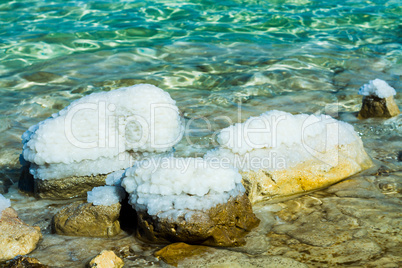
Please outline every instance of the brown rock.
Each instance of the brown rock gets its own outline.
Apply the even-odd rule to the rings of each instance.
[[[124,263],[122,259],[117,256],[116,255],[113,251],[103,250],[101,253],[91,260],[88,266],[88,267],[105,268],[120,268],[124,266]]]
[[[29,253],[35,249],[39,241],[42,237],[39,227],[32,227],[26,224],[19,219],[17,213],[13,208],[7,208],[2,211],[0,221],[0,261],[9,260],[19,255],[23,255]]]
[[[92,190],[95,187],[101,186],[105,185],[106,175],[101,174],[94,176],[76,176],[58,179],[46,180],[34,179],[32,175],[29,172],[29,165],[23,167],[19,183],[19,188],[24,191],[29,192],[33,192],[35,196],[39,198],[52,199],[66,199],[78,197],[85,197],[88,191]]]
[[[373,165],[371,159],[364,150],[362,142],[359,140],[351,144],[342,146],[334,150],[333,154],[327,152],[327,155],[333,156],[337,156],[337,164],[329,168],[321,159],[317,159],[313,157],[309,160],[290,168],[268,172],[264,170],[242,172],[242,182],[250,200],[253,204],[258,202],[281,198],[287,196],[304,193],[310,191],[326,187],[344,179],[370,167]]]
[[[91,190],[95,187],[101,186],[105,185],[106,175],[101,174],[96,176],[81,176],[77,177],[75,176],[61,179],[45,180],[36,179],[34,185],[34,192],[36,197],[51,199],[64,199],[78,197],[82,197],[86,196],[87,192]]]
[[[117,235],[121,231],[120,224],[118,220],[121,206],[120,203],[114,204],[110,206],[102,206],[104,205],[95,206],[91,203],[85,203],[82,201],[77,201],[61,209],[53,218],[52,227],[57,234],[75,236],[98,237],[109,237]]]
[[[200,211],[193,215],[190,221],[186,221],[183,216],[174,221],[167,219],[151,216],[145,212],[137,212],[138,216],[138,225],[137,234],[139,238],[155,243],[178,242],[216,246],[237,246],[245,244],[244,236],[259,224],[260,220],[253,213],[250,202],[245,194],[234,198],[229,199],[228,203],[218,205],[205,212]]]
[[[34,258],[21,256],[9,262],[4,266],[7,268],[49,268],[49,266],[41,264],[36,258]]]
[[[383,117],[388,118],[393,117],[401,113],[392,96],[385,98],[380,98],[376,96],[363,96],[363,103],[360,111],[357,118],[361,119],[373,117]]]
[[[206,246],[194,245],[189,245],[185,243],[179,242],[180,243],[175,243],[167,246],[158,251],[154,254],[158,259],[162,259],[165,262],[170,265],[177,266],[179,262],[183,261],[184,259],[204,254],[211,252],[211,248]]]

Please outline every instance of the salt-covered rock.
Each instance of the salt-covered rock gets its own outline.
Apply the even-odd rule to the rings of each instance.
[[[101,205],[95,206],[91,203],[85,203],[82,201],[77,201],[60,210],[53,218],[53,229],[57,234],[73,236],[98,237],[110,237],[119,234],[121,230],[120,227],[119,218],[121,205],[118,203],[108,206]]]
[[[121,268],[125,265],[124,264],[123,260],[117,256],[116,255],[113,251],[107,250],[103,250],[102,252],[90,261],[88,266],[90,267],[103,268]]]
[[[180,140],[183,133],[179,111],[174,101],[166,91],[151,85],[141,84],[134,86],[121,88],[107,92],[94,93],[73,102],[67,107],[43,121],[29,128],[22,136],[23,149],[21,163],[30,170],[25,175],[31,174],[35,179],[47,181],[68,178],[69,184],[81,186],[80,180],[74,183],[71,178],[92,177],[100,176],[132,166],[135,161],[150,153],[160,153],[168,151]],[[46,189],[46,187],[36,187],[36,193]],[[85,189],[81,194],[89,190]]]
[[[360,88],[358,94],[363,96],[363,103],[360,111],[358,117],[362,119],[364,118],[377,117],[387,117],[385,118],[393,117],[401,113],[393,97],[396,93],[395,89],[390,86],[384,81],[380,79],[375,79],[364,85]]]
[[[278,111],[269,111],[257,117],[251,117],[246,122],[223,129],[218,136],[220,147],[207,153],[205,159],[220,161],[236,167],[241,171],[245,188],[252,203],[305,192],[315,189],[325,187],[354,174],[371,166],[372,162],[364,150],[362,141],[351,125],[334,119],[325,115],[320,116],[303,114],[293,115],[289,113]]]
[[[42,237],[39,227],[32,227],[26,224],[19,219],[17,212],[13,209],[9,207],[2,210],[0,217],[0,262],[12,259],[19,255],[24,255],[29,253],[35,249],[39,241]]]
[[[124,189],[120,186],[111,186],[107,185],[109,186],[102,186],[93,188],[92,190],[87,193],[87,199],[88,203],[91,203],[96,206],[99,205],[109,206],[120,202],[124,199],[125,195],[125,193]]]
[[[218,163],[209,162],[199,158],[183,158],[166,157],[162,158],[155,158],[137,163],[135,166],[126,170],[122,184],[129,194],[129,202],[137,212],[138,230],[137,234],[140,238],[153,242],[184,242],[218,246],[236,246],[244,243],[244,236],[253,228],[258,225],[259,221],[252,211],[251,205],[245,194],[245,190],[241,183],[241,176],[235,168],[229,167],[220,167]]]

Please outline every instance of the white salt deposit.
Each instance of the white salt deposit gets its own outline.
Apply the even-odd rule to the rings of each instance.
[[[218,141],[221,146],[216,149],[210,151],[203,157],[208,160],[213,159],[234,166],[243,171],[264,169],[268,171],[285,169],[296,165],[311,158],[324,156],[326,161],[333,163],[337,162],[337,154],[332,152],[341,146],[349,144],[360,139],[351,125],[344,122],[338,121],[327,115],[314,115],[300,114],[294,115],[280,111],[269,111],[257,117],[251,117],[243,123],[239,123],[224,129],[218,134]]]
[[[89,203],[93,203],[93,205],[102,205],[109,206],[117,203],[122,201],[125,197],[126,194],[124,190],[121,186],[102,186],[98,187],[95,187],[90,191],[87,192],[87,202]]]
[[[132,152],[153,152],[158,153],[168,151],[181,139],[183,132],[179,111],[174,101],[166,91],[151,85],[141,84],[136,86],[126,87],[107,92],[94,93],[73,102],[67,107],[43,121],[31,127],[22,135],[23,149],[23,158],[27,161],[34,164],[31,171],[36,178],[43,179],[61,178],[71,176],[72,173],[80,175],[94,175],[106,173],[128,167],[133,164],[127,159]]]
[[[113,185],[121,186],[121,181],[125,172],[125,170],[119,170],[109,174],[106,178],[106,185],[115,186]]]
[[[235,167],[221,167],[219,163],[215,162],[207,161],[201,158],[191,158],[155,157],[136,163],[133,167],[126,170],[122,185],[130,196],[129,201],[133,208],[139,211],[146,211],[151,215],[156,215],[161,218],[177,219],[180,215],[185,216],[188,220],[195,211],[206,210],[219,204],[228,202],[230,197],[234,197],[245,192],[245,190],[241,183],[242,178]]]
[[[367,96],[375,96],[379,98],[386,98],[392,96],[396,94],[396,92],[394,88],[388,85],[388,83],[380,79],[374,79],[376,80],[372,80],[367,84],[363,85],[359,90],[358,94],[360,95]]]
[[[0,217],[2,212],[2,211],[7,208],[11,206],[11,202],[10,199],[8,199],[1,194],[0,195]]]

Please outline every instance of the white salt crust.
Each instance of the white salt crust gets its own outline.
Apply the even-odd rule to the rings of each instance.
[[[379,98],[386,98],[392,96],[396,94],[396,92],[394,88],[388,85],[388,83],[382,80],[377,78],[377,79],[369,81],[369,83],[364,85],[360,88],[358,93],[359,95],[368,96],[375,96]]]
[[[178,109],[168,93],[152,85],[142,84],[106,92],[94,93],[73,102],[67,107],[43,121],[31,127],[22,135],[23,149],[22,155],[25,161],[32,163],[31,173],[38,179],[49,179],[62,178],[74,175],[94,175],[107,173],[132,166],[128,157],[134,153],[153,152],[157,153],[169,151],[181,139],[184,129],[182,125]]]
[[[89,203],[93,203],[93,205],[101,205],[108,206],[121,202],[125,197],[126,193],[122,187],[120,186],[101,186],[99,187],[95,187],[90,191],[87,192],[87,202]]]
[[[10,199],[8,199],[1,194],[0,195],[0,216],[1,218],[1,214],[3,210],[11,206],[11,202]]]
[[[150,215],[155,215],[161,218],[176,219],[180,216],[184,216],[188,221],[196,211],[205,211],[217,205],[228,202],[229,198],[243,194],[245,190],[241,183],[241,176],[236,168],[230,167],[220,167],[218,163],[212,163],[201,158],[154,157],[137,163],[132,167],[126,170],[122,184],[129,196],[129,203],[138,211],[145,211]]]
[[[293,115],[289,113],[274,110],[266,112],[257,117],[251,117],[243,123],[239,123],[224,129],[218,134],[218,141],[220,145],[218,148],[207,152],[204,158],[208,160],[220,161],[243,171],[263,169],[269,171],[286,169],[316,157],[323,157],[331,163],[324,163],[325,164],[337,163],[337,153],[327,153],[339,150],[342,145],[346,145],[360,139],[358,135],[350,124],[336,120],[329,116],[325,115],[313,115],[301,114]]]

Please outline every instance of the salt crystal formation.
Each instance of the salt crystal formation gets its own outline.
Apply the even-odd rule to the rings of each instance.
[[[1,193],[0,195],[0,217],[2,212],[2,211],[7,208],[11,206],[11,202],[10,199],[5,198]]]
[[[96,206],[99,205],[109,206],[120,202],[124,199],[125,195],[125,192],[123,188],[118,186],[98,186],[100,187],[95,187],[90,191],[87,194],[87,202],[92,204]]]
[[[90,191],[87,192],[87,202],[92,204],[96,206],[99,205],[109,206],[120,202],[126,197],[126,193],[123,187],[121,187],[121,180],[123,173],[124,175],[124,170],[120,170],[109,174],[106,178],[106,186],[95,187]]]
[[[73,102],[67,107],[43,121],[29,128],[22,136],[23,147],[22,158],[23,164],[30,165],[29,171],[37,181],[41,180],[46,182],[38,182],[35,188],[49,191],[60,186],[48,185],[54,179],[85,177],[85,181],[93,180],[94,176],[106,174],[132,166],[134,161],[139,159],[148,153],[160,153],[168,151],[181,139],[183,132],[179,111],[174,101],[166,91],[151,85],[141,84],[134,86],[121,88],[108,92],[94,93]],[[96,180],[90,187],[98,186]],[[100,185],[105,184],[102,176]]]
[[[250,199],[253,203],[303,192],[327,186],[367,168],[371,166],[372,162],[364,150],[362,142],[358,135],[350,124],[336,120],[329,116],[300,114],[296,115],[280,111],[269,111],[257,117],[252,117],[243,123],[239,123],[222,130],[218,136],[220,147],[207,153],[205,159],[226,162],[242,171],[243,183]]]
[[[360,88],[358,94],[363,96],[363,102],[362,107],[358,115],[360,119],[372,117],[387,117],[385,118],[393,117],[401,113],[393,97],[396,93],[395,89],[390,86],[384,81],[380,79],[375,79],[364,85]]]
[[[139,162],[133,167],[126,170],[122,185],[129,194],[129,202],[138,213],[138,237],[153,242],[179,241],[220,246],[232,246],[244,243],[243,236],[260,222],[252,212],[251,205],[245,194],[245,190],[241,183],[241,176],[235,167],[221,167],[219,162],[209,162],[199,158],[188,158],[160,157]]]

